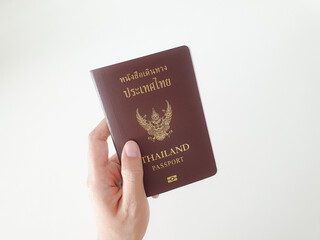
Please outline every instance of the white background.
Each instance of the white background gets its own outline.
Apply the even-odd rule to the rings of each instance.
[[[39,1],[1,0],[0,5],[0,223],[0,239],[69,239],[95,239],[96,233],[93,215],[86,189],[87,165],[87,135],[104,116],[88,70],[187,44],[190,48],[218,169],[217,176],[161,195],[158,200],[150,199],[151,218],[145,239],[212,239],[231,240],[320,239],[320,96],[320,4],[318,0],[285,1],[281,0],[249,1],[116,1]]]

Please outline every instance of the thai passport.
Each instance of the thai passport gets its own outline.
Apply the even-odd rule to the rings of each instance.
[[[91,72],[106,118],[117,154],[120,160],[123,147],[128,140],[135,140],[140,147],[144,174],[144,185],[147,196],[151,196],[177,188],[203,179],[214,175],[217,170],[198,89],[190,52],[188,46],[182,46],[176,48],[93,70]]]

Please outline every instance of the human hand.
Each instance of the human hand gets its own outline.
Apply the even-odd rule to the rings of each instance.
[[[149,219],[149,207],[143,184],[143,172],[140,149],[134,141],[128,141],[125,145],[121,157],[121,165],[116,154],[109,158],[108,155],[108,149],[107,138],[111,135],[104,118],[99,124],[89,135],[89,149],[88,153],[89,169],[87,183],[94,209],[99,240],[107,240],[128,239],[133,240],[142,239],[146,231]]]

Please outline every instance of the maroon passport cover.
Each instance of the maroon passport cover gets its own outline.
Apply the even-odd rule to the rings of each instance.
[[[94,81],[100,98],[115,147],[120,160],[122,149],[127,140],[134,140],[140,145],[144,172],[144,185],[147,196],[159,194],[214,175],[217,171],[200,98],[189,49],[185,45],[176,48],[124,62],[90,71]]]

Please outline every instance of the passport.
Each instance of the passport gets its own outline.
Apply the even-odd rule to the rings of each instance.
[[[144,176],[144,186],[147,196],[155,195],[213,176],[217,171],[214,157],[205,119],[189,48],[185,45],[172,49],[93,70],[90,72],[98,94],[118,157],[121,163],[121,153],[125,143],[129,140],[137,141],[141,151]]]

